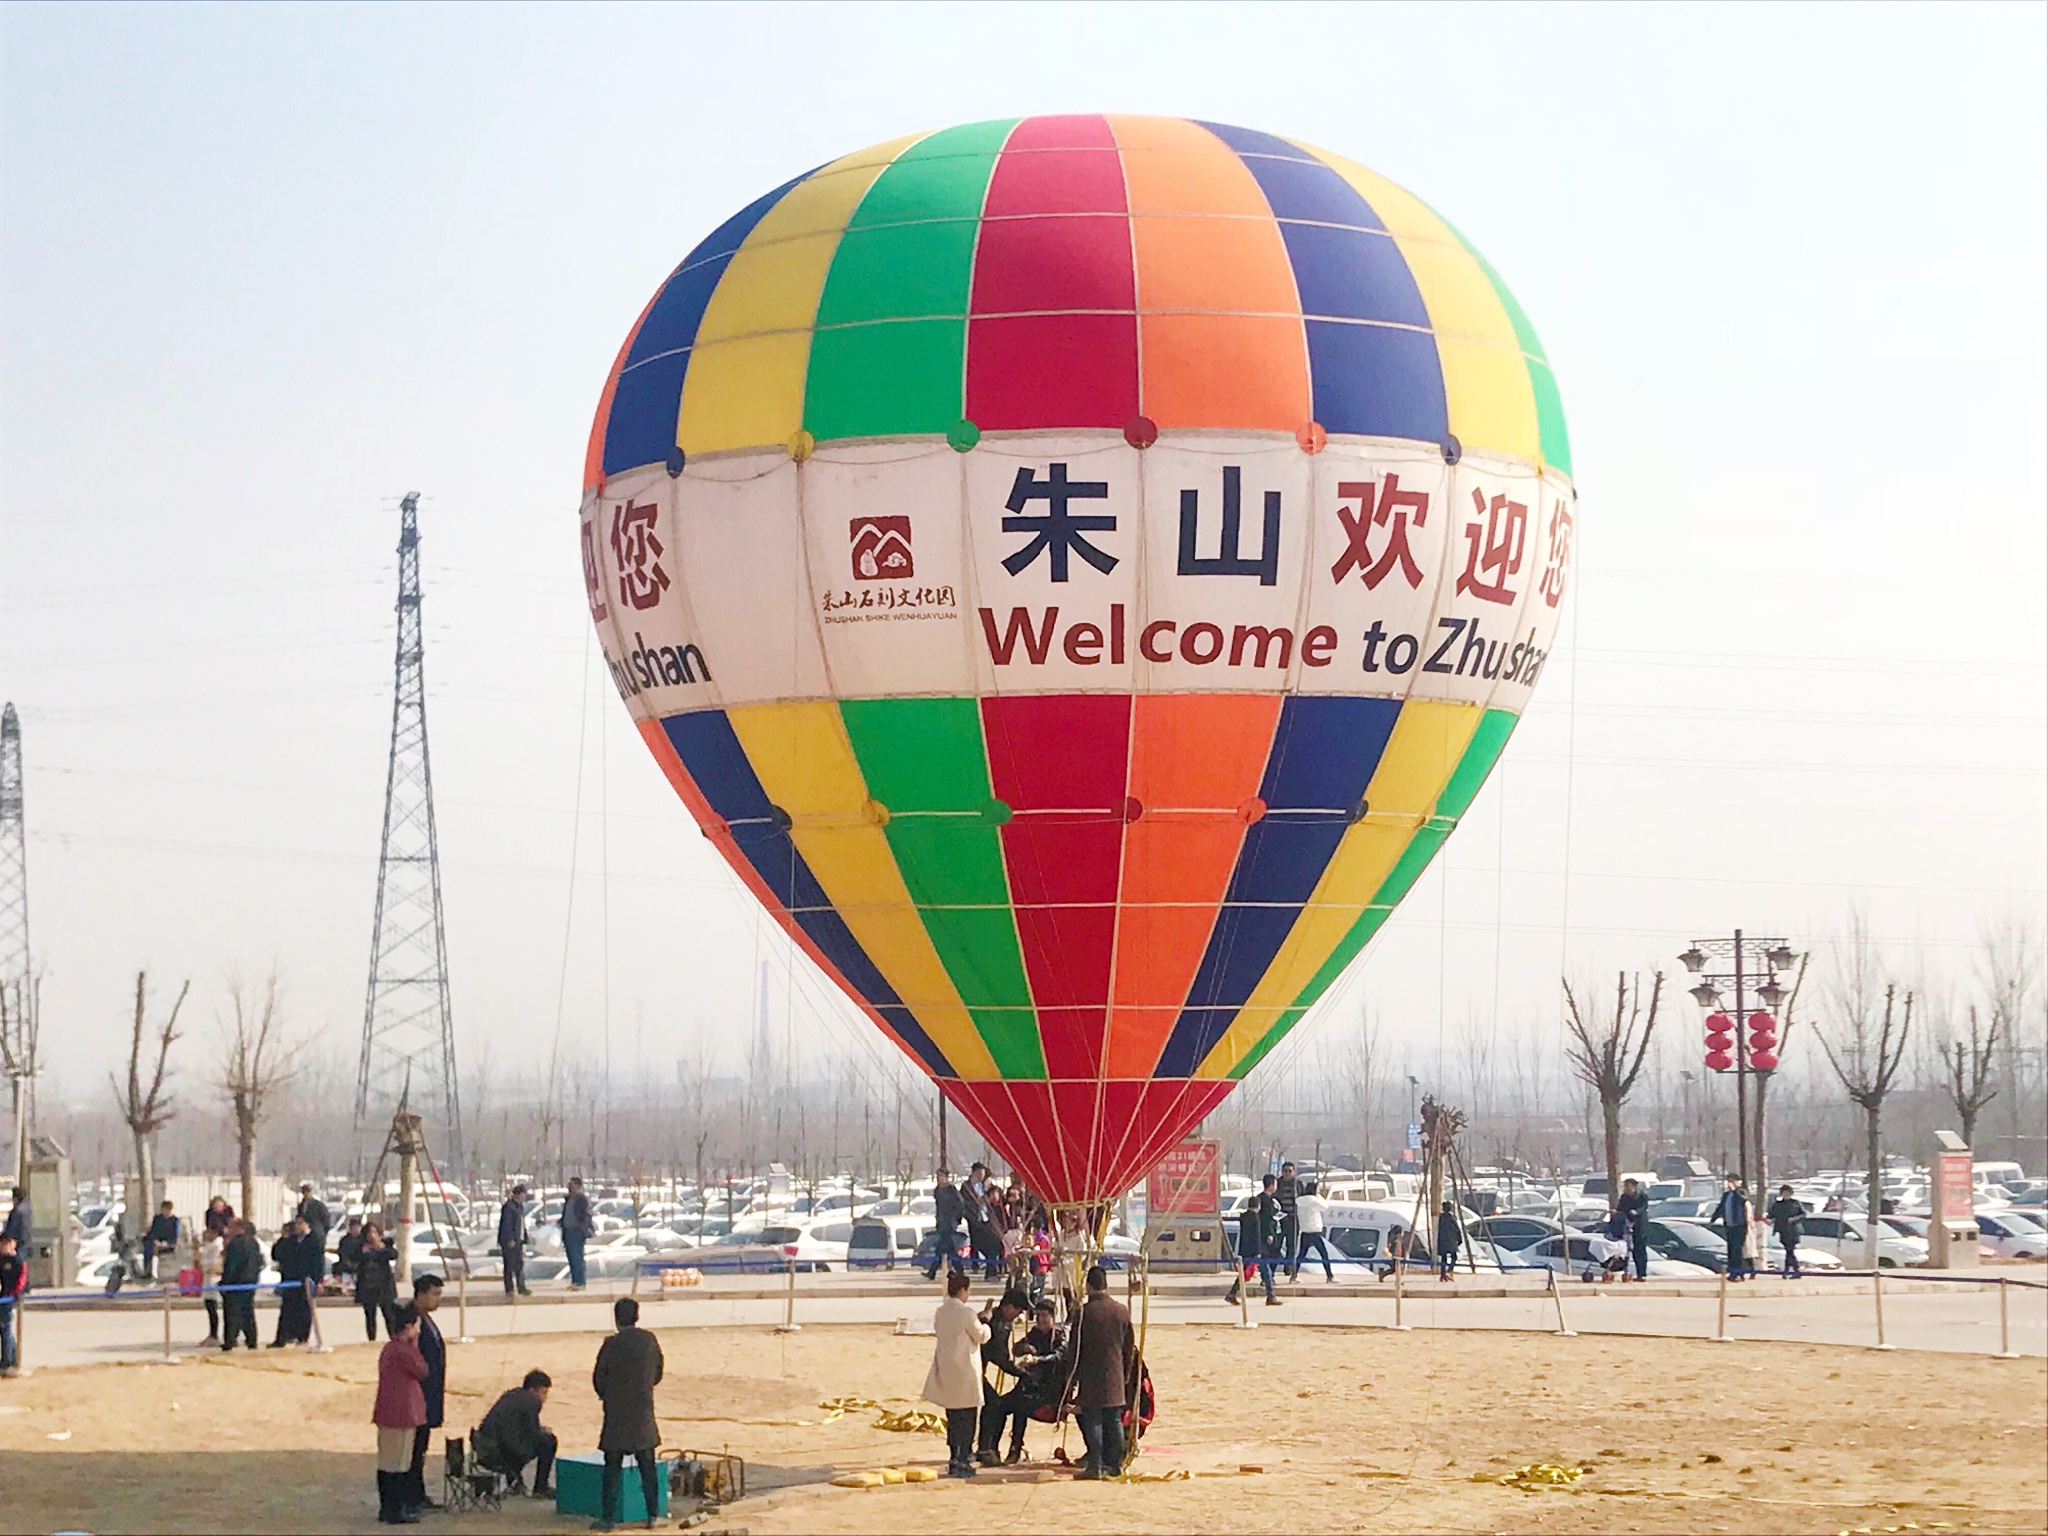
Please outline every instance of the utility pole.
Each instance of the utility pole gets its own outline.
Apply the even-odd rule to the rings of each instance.
[[[451,1016],[441,884],[425,709],[416,492],[402,499],[392,727],[371,956],[354,1118],[356,1142],[406,1098],[409,1084],[427,1084],[426,1100],[439,1114],[451,1170],[466,1171]]]
[[[1763,1208],[1766,1178],[1763,1113],[1763,1080],[1778,1067],[1777,1042],[1779,1023],[1774,1014],[1746,1012],[1752,999],[1775,1011],[1787,994],[1777,978],[1800,959],[1783,937],[1760,938],[1736,929],[1730,939],[1698,939],[1678,958],[1699,980],[1690,993],[1708,1013],[1705,1067],[1718,1073],[1734,1070],[1737,1090],[1736,1127],[1738,1174],[1745,1191],[1755,1185],[1753,1210]],[[1752,1123],[1748,1107],[1750,1077],[1758,1078],[1756,1093],[1758,1112]],[[1719,1011],[1729,993],[1733,998],[1733,1015]]]
[[[33,1111],[37,1039],[37,989],[32,974],[25,847],[24,778],[20,722],[11,701],[0,712],[0,1009],[0,1061],[10,1081],[13,1143],[11,1166],[15,1182],[24,1182]]]

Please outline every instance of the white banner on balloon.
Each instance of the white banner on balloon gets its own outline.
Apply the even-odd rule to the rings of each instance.
[[[1294,692],[1445,700],[1521,710],[1547,659],[1570,566],[1574,493],[1562,475],[1470,453],[1453,465],[1434,449],[1410,442],[1334,442],[1310,455],[1289,438],[1199,433],[1166,434],[1144,451],[1111,434],[1080,432],[984,439],[969,454],[928,443],[831,444],[800,463],[783,453],[742,455],[622,475],[586,500],[581,513],[586,587],[614,683],[642,719],[707,707],[828,698],[1095,692]]]

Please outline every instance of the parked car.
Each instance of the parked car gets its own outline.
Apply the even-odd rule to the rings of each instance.
[[[1602,1273],[1602,1267],[1591,1255],[1589,1238],[1575,1233],[1567,1237],[1551,1237],[1515,1256],[1523,1265],[1550,1269],[1558,1273],[1582,1279],[1596,1277]],[[1660,1256],[1649,1259],[1647,1267],[1649,1277],[1664,1279],[1688,1279],[1711,1278],[1717,1271],[1697,1263]]]
[[[1867,1235],[1863,1217],[1825,1212],[1806,1216],[1799,1249],[1804,1252],[1810,1249],[1831,1253],[1848,1267],[1861,1267],[1867,1260]],[[1930,1248],[1926,1239],[1886,1224],[1880,1227],[1878,1250],[1879,1267],[1899,1267],[1925,1264]]]
[[[1707,1268],[1718,1275],[1726,1269],[1726,1245],[1721,1229],[1699,1223],[1673,1219],[1651,1221],[1647,1229],[1648,1246],[1653,1254]],[[1841,1269],[1841,1261],[1831,1252],[1807,1245],[1803,1240],[1798,1247],[1802,1268],[1816,1270]],[[1758,1268],[1782,1270],[1784,1266],[1783,1248],[1774,1235],[1766,1238],[1763,1256],[1758,1262]]]
[[[1981,1245],[2001,1258],[2033,1260],[2048,1258],[2048,1233],[2033,1216],[2020,1209],[2008,1207],[1994,1212],[1978,1209],[1974,1218],[1979,1231]]]
[[[1469,1232],[1509,1252],[1518,1252],[1548,1238],[1562,1235],[1565,1229],[1560,1222],[1548,1217],[1520,1214],[1488,1216],[1471,1224]]]

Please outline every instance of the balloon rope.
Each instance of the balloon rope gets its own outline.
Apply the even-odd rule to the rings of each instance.
[[[547,1100],[552,1107],[559,1064],[566,995],[566,976],[570,953],[576,881],[580,851],[581,801],[589,709],[590,651],[597,641],[594,629],[587,636],[581,669],[578,745],[572,815],[572,837],[555,1021],[548,1071]]]

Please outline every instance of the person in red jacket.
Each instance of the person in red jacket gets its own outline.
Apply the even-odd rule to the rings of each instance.
[[[415,1433],[427,1420],[423,1385],[429,1369],[419,1347],[420,1315],[410,1303],[396,1312],[392,1334],[379,1357],[377,1390],[371,1419],[377,1428],[377,1474],[380,1524],[417,1524],[420,1517],[405,1506],[402,1494],[411,1460]]]

